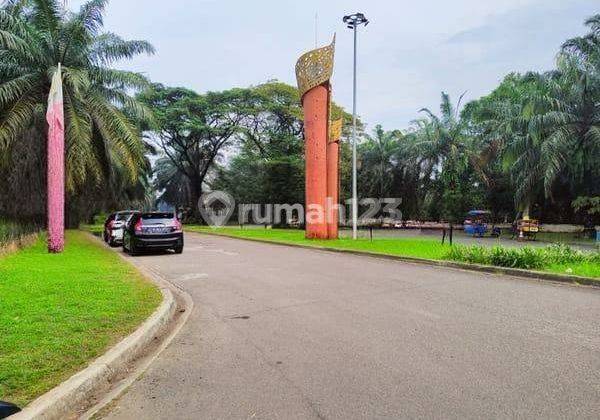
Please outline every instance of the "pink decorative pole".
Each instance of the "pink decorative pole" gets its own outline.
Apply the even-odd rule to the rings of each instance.
[[[59,62],[58,68],[53,77],[48,100],[48,106],[46,118],[49,125],[47,151],[47,201],[48,233],[48,252],[53,253],[61,253],[64,249],[64,219],[65,175],[64,116],[61,66]]]

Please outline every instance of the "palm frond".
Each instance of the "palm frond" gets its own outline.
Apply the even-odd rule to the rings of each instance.
[[[129,173],[131,180],[135,180],[138,174],[140,162],[143,162],[144,152],[143,144],[140,142],[141,134],[135,125],[130,121],[114,106],[106,102],[104,98],[95,95],[87,99],[92,111],[93,118],[106,141],[112,148],[116,148],[119,152]]]
[[[94,36],[98,34],[98,31],[104,26],[103,16],[109,0],[89,0],[88,2],[82,5],[76,19],[81,21],[86,30],[89,35]]]
[[[24,95],[7,108],[0,119],[0,150],[9,146],[29,126],[33,118],[36,107],[36,98],[29,95]]]
[[[24,57],[29,60],[33,60],[34,56],[31,54],[31,50],[30,46],[26,41],[10,32],[5,30],[0,30],[0,48],[5,50],[14,52]]]
[[[106,33],[97,37],[91,47],[90,59],[92,63],[99,65],[109,65],[120,60],[133,58],[138,55],[143,54],[151,55],[155,53],[154,47],[149,43],[145,41],[133,40],[128,41],[123,39],[117,35],[112,33]]]
[[[109,87],[115,87],[119,89],[131,89],[136,91],[140,91],[150,87],[150,81],[144,75],[133,72],[93,66],[89,70],[90,77],[95,83]]]
[[[0,109],[15,101],[29,91],[32,90],[39,80],[36,74],[26,74],[0,84]]]
[[[64,102],[66,123],[66,137],[67,143],[66,160],[68,168],[67,173],[67,187],[71,192],[75,191],[77,187],[84,184],[90,176],[96,182],[101,181],[101,174],[98,159],[92,148],[92,122],[89,116],[79,110],[83,108],[82,104],[73,103],[73,98],[67,95]]]
[[[31,17],[34,25],[40,30],[46,34],[46,38],[50,47],[52,44],[52,40],[57,39],[61,22],[62,7],[58,0],[30,0],[33,5],[31,9]]]

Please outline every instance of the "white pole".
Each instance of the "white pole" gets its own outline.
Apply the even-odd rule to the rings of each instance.
[[[355,241],[357,239],[358,209],[357,176],[357,128],[356,107],[357,99],[356,101],[357,91],[357,26],[355,23],[353,28],[354,32],[354,51],[353,74],[353,129],[352,152],[352,224],[353,232],[352,236]]]
[[[318,13],[315,13],[315,50],[318,46]]]

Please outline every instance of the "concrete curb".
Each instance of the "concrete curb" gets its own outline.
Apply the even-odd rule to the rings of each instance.
[[[151,365],[169,345],[178,334],[185,324],[192,313],[194,306],[193,298],[182,288],[166,279],[159,273],[145,268],[133,263],[133,257],[127,256],[123,254],[119,254],[122,258],[131,262],[140,271],[145,275],[158,283],[167,284],[172,288],[176,290],[176,294],[180,299],[180,303],[184,306],[178,311],[183,313],[177,320],[175,324],[157,349],[139,363],[137,367],[107,393],[99,401],[80,416],[80,420],[86,420],[94,418],[97,413],[101,412],[113,401],[119,398]]]
[[[88,401],[94,394],[103,389],[107,389],[114,378],[118,375],[127,372],[129,364],[139,356],[147,346],[151,344],[160,331],[174,318],[176,311],[176,301],[168,285],[162,282],[157,282],[154,276],[149,276],[159,288],[163,296],[163,301],[150,317],[135,331],[94,361],[87,367],[53,389],[38,398],[24,408],[21,412],[11,416],[11,420],[38,419],[59,419],[70,418],[80,407],[85,406]]]
[[[523,278],[581,285],[591,286],[600,288],[600,279],[571,275],[566,275],[544,272],[512,268],[481,265],[439,260],[435,260],[413,257],[390,255],[364,251],[341,249],[329,247],[317,246],[279,242],[256,238],[245,238],[225,233],[189,231],[188,229],[187,233],[196,233],[202,235],[209,235],[276,245],[349,254],[398,261],[448,268],[493,274],[506,275]]]

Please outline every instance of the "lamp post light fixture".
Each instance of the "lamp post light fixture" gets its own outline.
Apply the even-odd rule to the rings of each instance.
[[[357,13],[350,15],[343,16],[343,21],[347,26],[348,28],[353,30],[354,42],[353,76],[353,111],[352,154],[352,213],[353,239],[357,240],[358,208],[357,175],[357,120],[356,116],[357,92],[357,29],[359,25],[368,25],[369,21],[363,13]]]

